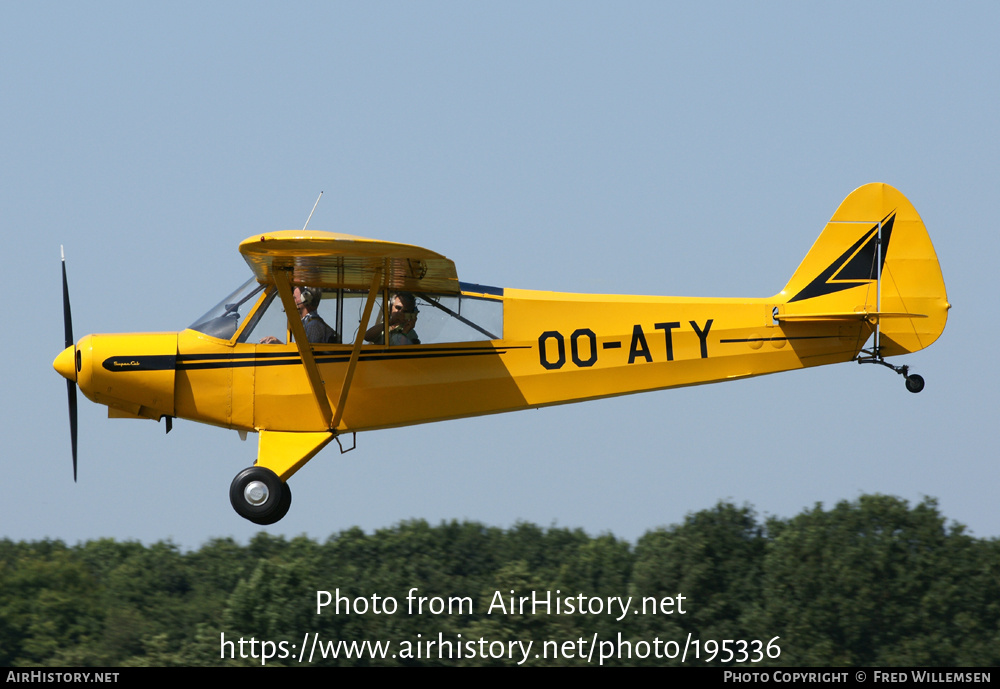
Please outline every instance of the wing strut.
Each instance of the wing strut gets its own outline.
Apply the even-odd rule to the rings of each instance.
[[[363,343],[370,317],[377,297],[380,292],[383,272],[383,267],[377,267],[374,272],[363,314],[342,386],[338,402],[334,407],[321,377],[301,320],[291,315],[298,313],[291,287],[287,278],[287,271],[273,270],[272,274],[285,311],[289,315],[288,322],[320,411],[329,428],[335,432],[343,417],[343,412]]]
[[[373,307],[381,285],[382,268],[377,268],[374,273],[369,292],[347,370],[345,376],[335,414],[331,423],[331,428],[335,430],[341,421],[351,383],[364,339]]]
[[[330,401],[327,395],[302,323],[297,316],[299,310],[295,303],[293,293],[287,278],[288,271],[282,270],[273,270],[272,275],[287,316],[289,325],[315,397],[323,418],[326,422],[330,423],[333,416]]]

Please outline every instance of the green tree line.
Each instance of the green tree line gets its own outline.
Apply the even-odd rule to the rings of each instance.
[[[960,525],[946,523],[932,499],[913,506],[897,498],[873,495],[825,509],[819,505],[790,519],[760,519],[751,508],[725,503],[687,516],[683,523],[647,532],[634,545],[609,535],[591,536],[579,530],[520,524],[506,530],[465,521],[432,525],[417,520],[368,534],[356,528],[333,535],[322,544],[303,536],[289,540],[260,532],[245,546],[228,539],[211,540],[196,551],[183,552],[174,545],[98,540],[72,546],[56,541],[0,543],[0,665],[113,666],[260,665],[261,641],[301,646],[307,632],[324,642],[392,641],[398,657],[313,657],[314,665],[509,665],[520,659],[420,652],[401,653],[402,642],[442,640],[461,643],[535,642],[525,665],[588,665],[585,649],[595,639],[617,644],[611,665],[681,665],[678,649],[688,644],[686,665],[769,666],[990,666],[1000,664],[1000,540],[972,538]],[[602,606],[602,613],[555,614],[555,598]],[[352,601],[352,610],[336,613],[332,602],[317,615],[317,590]],[[553,601],[550,609],[510,609],[510,602],[533,594]],[[557,657],[534,657],[545,641],[568,644]],[[425,597],[423,614],[409,614],[407,594]],[[297,652],[270,658],[268,665],[295,665]],[[607,600],[633,597],[626,615]],[[665,605],[636,614],[642,600]],[[390,596],[397,608],[387,613]]]

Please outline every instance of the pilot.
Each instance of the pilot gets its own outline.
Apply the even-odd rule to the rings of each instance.
[[[308,287],[294,287],[293,296],[300,315],[307,339],[310,343],[319,344],[340,344],[340,338],[336,331],[332,328],[318,315],[317,311],[322,295],[321,289]],[[260,340],[260,344],[284,344],[274,336],[267,336]]]
[[[389,342],[390,346],[421,344],[414,328],[419,311],[416,306],[416,300],[413,294],[406,292],[399,292],[393,295],[390,303],[389,324]],[[366,331],[365,340],[374,344],[384,344],[384,330],[381,322]]]

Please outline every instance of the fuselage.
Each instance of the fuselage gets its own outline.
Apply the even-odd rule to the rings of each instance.
[[[780,323],[773,317],[781,299],[716,299],[570,294],[507,289],[490,296],[502,311],[502,336],[498,339],[461,342],[437,342],[405,346],[363,345],[336,432],[361,431],[524,409],[640,392],[723,381],[854,359],[873,330],[869,322]],[[239,430],[318,431],[330,430],[318,406],[296,345],[241,342],[239,329],[228,341],[189,328],[178,333],[89,335],[78,342],[76,381],[89,399],[108,406],[112,416],[177,417]],[[335,404],[340,400],[353,344],[310,345],[327,395]]]

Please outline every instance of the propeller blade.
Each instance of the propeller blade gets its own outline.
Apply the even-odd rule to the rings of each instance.
[[[67,389],[71,439],[74,483],[77,481],[77,387],[75,381],[67,379]],[[73,335],[70,302],[63,246],[61,249],[64,322],[65,347],[74,346],[74,356],[76,351]]]
[[[64,252],[62,245],[61,248],[62,270],[63,303],[64,317],[65,348],[71,346],[75,343],[73,336],[71,311]]]
[[[72,450],[73,472],[74,482],[77,482],[77,393],[76,384],[72,381],[67,381],[67,387]]]

